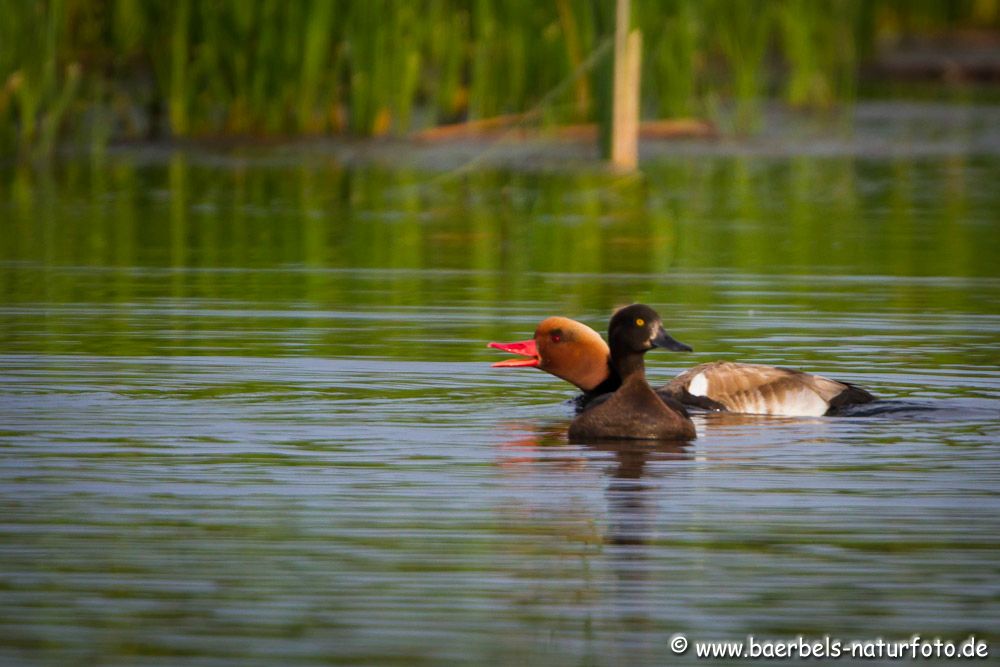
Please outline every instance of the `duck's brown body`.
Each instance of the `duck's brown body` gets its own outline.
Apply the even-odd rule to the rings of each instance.
[[[598,402],[582,412],[570,425],[569,438],[575,440],[629,439],[676,440],[691,440],[697,438],[694,425],[683,410],[679,411],[667,405],[650,387],[642,375],[636,374],[627,379],[622,386],[605,400]]]
[[[571,440],[637,439],[648,440],[690,440],[696,437],[695,428],[683,407],[671,405],[673,400],[663,401],[645,380],[644,354],[655,347],[690,351],[689,347],[675,340],[664,331],[659,317],[654,310],[639,303],[616,311],[609,325],[610,367],[622,383],[616,390],[591,403],[570,425],[569,436]]]

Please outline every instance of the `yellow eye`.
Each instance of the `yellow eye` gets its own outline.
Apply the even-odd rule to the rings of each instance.
[[[640,327],[644,326],[645,322],[645,320],[641,318],[637,318],[635,321],[635,324]]]

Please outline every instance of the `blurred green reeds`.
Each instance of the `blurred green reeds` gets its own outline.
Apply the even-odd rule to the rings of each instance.
[[[63,139],[98,147],[111,139],[144,140],[168,137],[355,135],[399,134],[444,123],[534,111],[545,123],[575,123],[600,119],[609,105],[609,71],[604,61],[580,76],[557,98],[545,95],[573,76],[614,30],[612,0],[355,0],[0,0],[0,152],[27,155],[47,154]],[[643,113],[648,117],[698,116],[713,119],[724,109],[733,109],[735,131],[753,130],[761,102],[776,99],[798,107],[823,108],[854,99],[860,63],[882,44],[904,35],[962,28],[1000,28],[999,0],[633,0],[633,22],[644,32]]]

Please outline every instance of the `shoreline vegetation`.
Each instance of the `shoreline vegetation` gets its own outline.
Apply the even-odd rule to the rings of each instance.
[[[614,3],[589,0],[455,0],[336,2],[321,0],[286,3],[275,0],[198,2],[194,0],[0,0],[0,149],[0,155],[30,159],[48,156],[62,143],[97,151],[114,142],[179,140],[405,136],[426,142],[496,135],[545,133],[589,141],[611,112],[611,61],[603,53],[614,32]],[[764,104],[775,101],[793,109],[827,110],[853,103],[866,76],[898,81],[929,79],[955,85],[1000,79],[1000,0],[662,0],[632,0],[632,24],[643,31],[642,98],[643,132],[661,138],[755,133]]]

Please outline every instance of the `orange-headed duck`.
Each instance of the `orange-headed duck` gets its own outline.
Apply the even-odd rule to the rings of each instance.
[[[860,387],[796,370],[772,366],[717,361],[699,365],[681,374],[656,392],[662,399],[672,398],[684,404],[719,411],[790,416],[817,416],[834,413],[845,406],[870,402],[875,397]],[[489,343],[492,347],[527,357],[495,363],[497,367],[518,366],[538,367],[574,384],[585,392],[577,404],[584,406],[599,395],[614,391],[622,384],[612,364],[608,347],[593,329],[577,321],[559,317],[544,319],[536,331],[534,339],[515,343]]]
[[[610,368],[610,349],[601,336],[590,327],[572,319],[557,316],[544,319],[537,327],[533,339],[510,343],[491,342],[488,346],[524,357],[495,362],[492,367],[534,367],[554,375],[576,386],[585,392],[581,405],[598,396],[615,391],[621,384],[621,380]]]
[[[593,401],[572,422],[569,429],[569,437],[574,440],[638,439],[653,440],[690,440],[696,437],[695,427],[682,406],[662,400],[648,384],[645,377],[644,356],[647,351],[657,347],[676,350],[691,350],[665,333],[659,315],[650,307],[640,304],[635,304],[621,309],[614,314],[609,324],[610,358],[611,367],[622,381],[620,387],[613,392]]]

